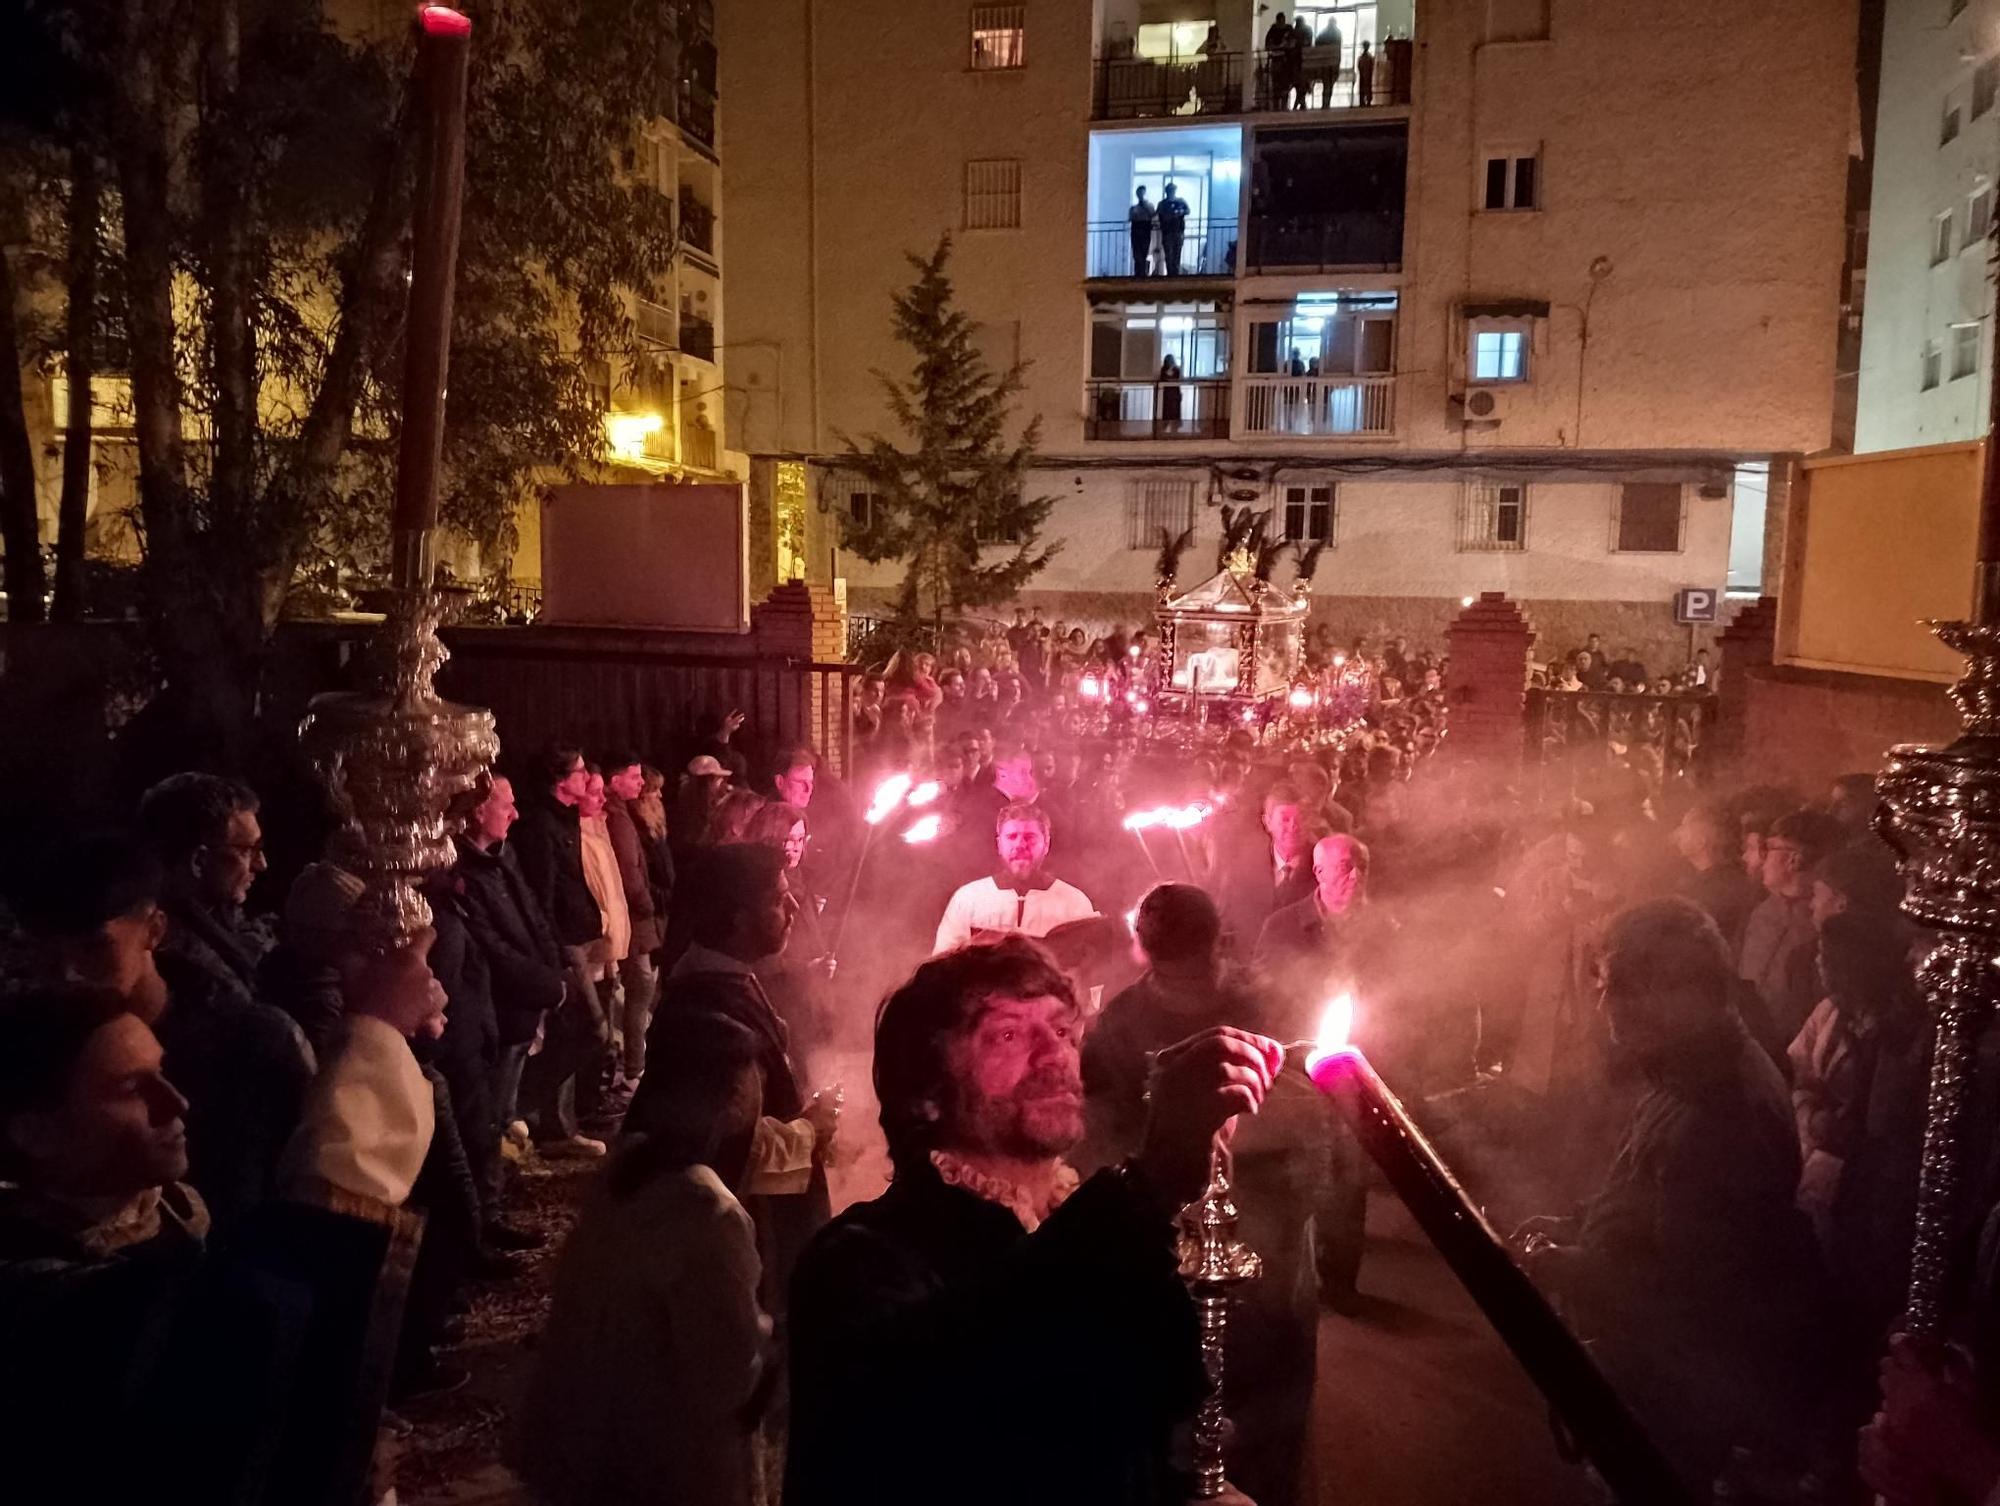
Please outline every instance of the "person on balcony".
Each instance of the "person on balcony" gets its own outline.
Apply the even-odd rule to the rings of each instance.
[[[1365,40],[1361,43],[1356,62],[1357,89],[1356,105],[1366,106],[1372,103],[1377,60],[1371,49],[1371,44]]]
[[[1295,43],[1295,35],[1291,22],[1284,13],[1279,12],[1267,30],[1264,40],[1267,67],[1273,91],[1270,107],[1276,109],[1290,109],[1295,91],[1300,81],[1301,54]]]
[[[1147,197],[1147,189],[1142,185],[1135,189],[1135,202],[1128,212],[1128,224],[1134,277],[1149,276],[1152,243],[1156,222],[1156,209]]]
[[[1173,278],[1181,275],[1181,258],[1189,207],[1187,201],[1179,196],[1175,182],[1169,179],[1164,185],[1163,195],[1157,206],[1156,219],[1166,275]]]
[[[1320,108],[1329,108],[1333,105],[1335,88],[1341,69],[1343,38],[1335,21],[1328,17],[1306,53],[1305,91],[1309,96],[1316,84],[1319,89]]]
[[[1180,385],[1182,370],[1175,356],[1168,354],[1163,360],[1160,370],[1160,415],[1163,430],[1178,430],[1182,420],[1182,389]]]

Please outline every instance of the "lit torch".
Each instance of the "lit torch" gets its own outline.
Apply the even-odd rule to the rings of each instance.
[[[866,828],[862,847],[851,877],[847,896],[829,953],[837,957],[848,919],[852,913],[876,829],[894,813],[925,790],[933,791],[922,803],[935,799],[938,788],[934,781],[913,788],[912,775],[905,771],[888,776],[876,786],[864,816]]]
[[[1358,1140],[1555,1411],[1621,1506],[1685,1506],[1693,1500],[1669,1463],[1621,1401],[1585,1348],[1521,1269],[1405,1109],[1349,1037],[1356,1005],[1351,993],[1329,1000],[1304,1065],[1312,1083],[1332,1100]]]
[[[927,843],[938,837],[942,826],[942,817],[935,812],[920,817],[901,833],[901,839],[904,843],[915,845]]]

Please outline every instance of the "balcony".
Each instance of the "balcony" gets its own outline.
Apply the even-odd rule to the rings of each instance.
[[[680,321],[680,350],[689,357],[710,362],[715,360],[715,336],[713,322],[684,312]]]
[[[1183,58],[1102,57],[1097,60],[1093,108],[1094,119],[1112,120],[1241,113],[1243,102],[1243,54],[1219,52]]]
[[[1331,47],[1312,47],[1302,54],[1261,51],[1255,55],[1254,98],[1256,111],[1323,111],[1409,105],[1413,47],[1407,40],[1391,39],[1384,43],[1382,52],[1370,52],[1364,69],[1354,47],[1343,48],[1337,60]]]
[[[1088,226],[1086,277],[1093,278],[1233,278],[1239,229],[1236,220],[1210,219],[1200,223],[1190,218],[1178,246],[1168,246],[1156,229],[1140,247],[1135,245],[1130,221],[1096,222]]]
[[[682,184],[678,195],[681,236],[681,243],[686,247],[713,259],[715,212],[697,197],[690,186]]]
[[[1385,209],[1314,215],[1256,215],[1250,220],[1245,269],[1263,272],[1280,270],[1310,272],[1363,268],[1394,269],[1400,265],[1403,235],[1403,211]]]
[[[677,348],[680,332],[678,319],[671,309],[648,300],[640,299],[636,303],[634,323],[637,335],[644,341],[652,345],[669,349]]]
[[[1243,382],[1243,413],[1239,431],[1241,437],[1345,438],[1389,435],[1394,427],[1394,377],[1390,375],[1354,376],[1311,376],[1267,375],[1246,377]]]
[[[705,146],[713,148],[716,140],[716,94],[693,77],[684,77],[680,83],[677,121],[685,134]]]
[[[1085,437],[1090,440],[1190,440],[1227,438],[1229,433],[1229,382],[1226,377],[1175,381],[1100,379],[1089,380],[1086,390]]]

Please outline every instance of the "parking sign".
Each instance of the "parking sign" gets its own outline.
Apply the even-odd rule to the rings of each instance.
[[[1680,624],[1714,623],[1717,619],[1722,592],[1708,588],[1684,588],[1679,591],[1675,599],[1675,621]]]

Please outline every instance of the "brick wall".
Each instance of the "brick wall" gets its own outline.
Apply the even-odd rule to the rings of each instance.
[[[1498,592],[1488,592],[1460,611],[1445,632],[1450,660],[1448,691],[1450,717],[1447,747],[1453,760],[1518,761],[1522,755],[1528,658],[1536,634],[1517,605]]]

